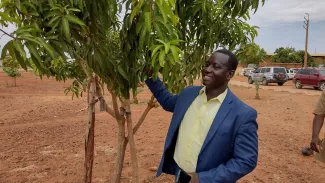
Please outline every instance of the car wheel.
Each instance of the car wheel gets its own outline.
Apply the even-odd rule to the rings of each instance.
[[[248,83],[251,84],[255,83],[254,82],[250,76],[248,79]]]
[[[267,84],[268,86],[268,83],[266,79],[267,78],[263,78],[262,83],[262,85],[266,86]]]
[[[280,82],[276,84],[278,84],[278,86],[283,86],[285,84],[281,82]]]
[[[320,85],[319,89],[320,88],[323,92],[325,89],[325,82],[321,82]]]
[[[301,82],[298,80],[296,80],[295,86],[297,89],[301,89],[302,87]]]

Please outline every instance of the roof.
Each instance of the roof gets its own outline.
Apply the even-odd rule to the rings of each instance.
[[[325,57],[325,53],[311,53],[309,54],[313,57]],[[267,53],[267,56],[272,56],[275,54],[273,53]]]
[[[317,57],[325,57],[325,54],[319,53],[313,53],[309,55],[312,55],[310,56]]]

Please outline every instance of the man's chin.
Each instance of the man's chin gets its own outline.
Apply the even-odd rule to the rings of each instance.
[[[211,82],[204,80],[202,82],[204,86],[209,86],[211,84],[209,83]]]

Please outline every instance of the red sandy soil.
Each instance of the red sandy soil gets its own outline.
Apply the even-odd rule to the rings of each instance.
[[[11,79],[0,71],[0,183],[24,183],[29,182],[50,183],[78,183],[83,181],[84,137],[87,111],[77,112],[79,110],[86,107],[86,97],[72,100],[71,96],[65,96],[63,88],[69,86],[70,82],[64,83],[57,82],[53,79],[40,79],[30,73],[23,73],[21,78],[17,78],[17,87],[8,87],[6,83],[11,84]],[[303,146],[308,145],[310,141],[312,120],[312,111],[319,96],[310,96],[303,94],[294,94],[287,92],[277,92],[266,90],[260,90],[261,100],[254,100],[255,89],[231,86],[231,90],[240,98],[258,111],[259,135],[259,160],[257,168],[250,174],[238,182],[245,183],[268,182],[291,183],[320,183],[325,181],[325,164],[317,162],[311,157],[305,157],[301,155],[300,151]],[[149,171],[150,167],[158,166],[163,148],[165,136],[170,122],[171,114],[158,108],[152,110],[136,135],[136,141],[141,178],[142,182],[173,183],[173,177],[165,175],[155,179],[155,172]],[[96,112],[95,142],[95,153],[93,182],[109,182],[113,172],[116,157],[117,133],[117,122],[105,112]],[[146,88],[138,97],[141,103],[133,106],[134,123],[139,118],[151,95]],[[123,183],[131,182],[132,175],[129,150],[127,151],[122,178]],[[236,77],[233,79],[247,81],[242,77]],[[105,94],[106,99],[110,105],[109,95]]]

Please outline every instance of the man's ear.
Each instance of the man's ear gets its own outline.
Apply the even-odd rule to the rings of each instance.
[[[233,79],[234,73],[235,75],[235,70],[231,70],[228,72],[228,76],[227,78],[229,81],[232,77]]]

